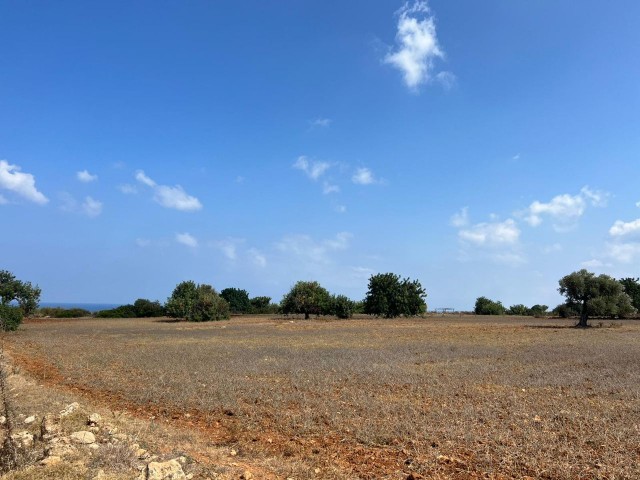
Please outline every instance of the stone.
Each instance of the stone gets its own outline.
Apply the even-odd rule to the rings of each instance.
[[[246,470],[241,476],[240,478],[244,480],[253,480],[254,476],[253,475],[250,471]]]
[[[40,465],[47,466],[51,466],[59,464],[62,460],[60,456],[54,455],[52,455],[47,457],[40,461]]]
[[[60,417],[64,417],[69,415],[78,409],[80,406],[77,402],[73,402],[65,407],[59,414]]]
[[[60,426],[57,422],[55,416],[51,414],[45,414],[42,419],[40,427],[40,435],[43,440],[47,440],[52,438],[60,433]]]
[[[34,422],[35,422],[36,419],[35,416],[32,415],[24,419],[24,424],[28,425]]]
[[[0,416],[0,425],[4,425],[6,422],[6,417],[4,416]]]
[[[34,435],[27,431],[23,431],[12,435],[11,438],[23,448],[28,448],[32,446],[34,442]]]
[[[94,413],[89,416],[87,421],[87,425],[92,426],[96,426],[101,423],[102,419],[102,418],[98,413]]]
[[[74,443],[87,445],[92,444],[96,442],[95,436],[92,432],[86,431],[79,431],[71,434],[69,439]]]
[[[186,476],[180,464],[177,460],[170,460],[165,462],[152,462],[147,465],[146,474],[146,480],[186,480]]]

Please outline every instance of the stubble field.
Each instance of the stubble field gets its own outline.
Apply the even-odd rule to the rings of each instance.
[[[270,478],[405,478],[411,473],[429,478],[540,478],[545,479],[640,478],[640,322],[630,321],[583,330],[571,328],[573,321],[455,316],[397,320],[359,319],[345,321],[247,317],[205,324],[174,323],[152,319],[32,321],[9,339],[10,352],[17,362],[45,383],[83,393],[93,399],[153,421],[196,432],[199,440],[191,442],[192,455],[205,451],[207,445],[228,446]]]

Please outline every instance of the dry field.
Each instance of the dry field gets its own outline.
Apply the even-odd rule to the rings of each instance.
[[[238,451],[237,458],[260,473],[257,478],[400,479],[411,473],[428,478],[640,479],[640,322],[630,321],[583,330],[571,329],[571,322],[525,318],[443,317],[398,320],[364,319],[336,321],[246,317],[206,324],[172,323],[155,319],[30,321],[8,339],[10,352],[15,361],[47,385],[84,395],[92,400],[192,434],[187,453],[205,462],[207,447],[222,446]]]

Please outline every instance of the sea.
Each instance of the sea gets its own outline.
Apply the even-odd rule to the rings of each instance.
[[[91,312],[96,312],[102,310],[112,309],[122,305],[123,304],[91,303],[72,303],[50,302],[40,302],[39,307],[58,307],[67,309],[72,308],[81,308],[87,310]]]

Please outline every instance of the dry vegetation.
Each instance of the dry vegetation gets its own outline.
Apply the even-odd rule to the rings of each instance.
[[[406,478],[410,472],[430,478],[540,478],[545,479],[640,478],[640,322],[622,322],[585,330],[571,329],[572,322],[515,318],[438,317],[404,320],[311,321],[246,317],[206,324],[173,323],[149,319],[105,320],[56,320],[28,322],[9,339],[9,350],[15,361],[42,381],[136,415],[145,421],[175,427],[171,444],[183,446],[194,459],[215,462],[206,449],[221,446],[238,451],[237,460],[271,478]]]

